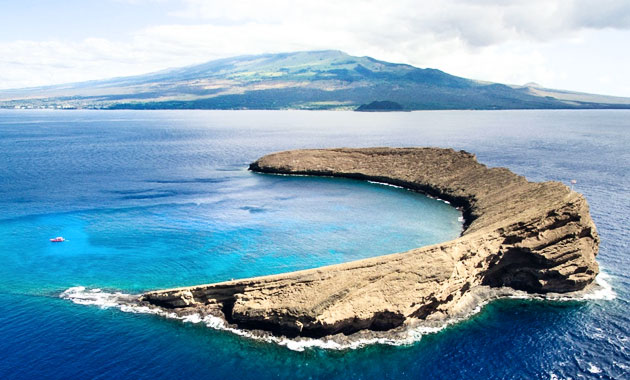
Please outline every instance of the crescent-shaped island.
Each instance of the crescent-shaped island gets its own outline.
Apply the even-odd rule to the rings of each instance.
[[[565,295],[587,291],[600,270],[596,261],[599,239],[585,197],[559,182],[532,183],[504,168],[490,168],[478,163],[475,156],[467,152],[436,148],[352,148],[285,151],[264,156],[250,165],[250,170],[262,173],[343,177],[374,181],[400,186],[445,200],[462,210],[465,222],[461,236],[455,240],[398,253],[302,271],[209,284],[147,292],[128,301],[139,306],[146,306],[181,316],[194,315],[221,317],[227,326],[269,336],[303,337],[345,340],[355,337],[394,337],[416,326],[435,326],[462,317],[489,300],[518,294]]]

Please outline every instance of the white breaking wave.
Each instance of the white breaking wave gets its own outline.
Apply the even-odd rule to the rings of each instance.
[[[404,189],[408,190],[408,189],[402,186],[395,185],[388,183],[375,181],[369,180],[367,180],[368,183],[375,184],[379,185],[392,187],[397,188]]]
[[[601,271],[596,277],[594,283],[585,290],[575,292],[568,294],[559,294],[557,293],[545,295],[530,295],[526,293],[526,298],[545,299],[555,301],[571,301],[594,300],[614,300],[617,296],[616,292],[613,290],[612,286],[608,281],[611,277],[606,273]],[[518,299],[522,297],[514,297]]]
[[[589,300],[614,300],[617,296],[616,292],[613,289],[611,284],[607,280],[611,279],[607,273],[600,271],[595,280],[595,284],[599,286],[590,292],[586,292],[582,297],[582,299]]]
[[[588,371],[594,374],[598,374],[602,372],[602,370],[598,367],[591,363],[589,363],[589,366]]]
[[[359,338],[341,342],[337,341],[333,338],[290,338],[255,334],[246,330],[242,330],[228,326],[222,318],[209,315],[203,316],[196,314],[181,316],[173,312],[168,312],[156,307],[134,305],[137,296],[118,292],[106,292],[99,289],[87,289],[83,286],[71,287],[60,294],[61,298],[69,300],[77,304],[97,306],[103,309],[116,308],[124,312],[157,315],[167,318],[176,319],[189,323],[202,323],[208,327],[218,330],[227,331],[237,335],[280,345],[295,351],[303,351],[308,348],[317,348],[335,350],[355,349],[374,344],[382,344],[398,346],[412,344],[421,340],[424,335],[436,333],[451,325],[464,321],[481,311],[485,305],[494,300],[501,298],[530,299],[543,299],[555,301],[598,300],[612,300],[617,297],[607,280],[609,276],[601,271],[596,278],[595,284],[589,290],[582,292],[577,292],[572,295],[533,295],[525,292],[502,289],[496,290],[496,296],[488,298],[480,302],[469,312],[464,315],[448,320],[437,326],[430,326],[418,325],[399,332],[392,338],[381,337],[375,338]]]

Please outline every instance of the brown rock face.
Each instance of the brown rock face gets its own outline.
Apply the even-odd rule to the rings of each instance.
[[[139,302],[183,313],[198,312],[218,315],[241,328],[263,330],[277,335],[318,337],[340,333],[349,334],[362,330],[383,331],[422,321],[438,321],[461,315],[497,288],[507,287],[534,293],[563,293],[581,290],[593,281],[598,272],[597,255],[599,239],[584,197],[558,182],[532,183],[504,168],[489,168],[477,162],[475,156],[467,152],[433,148],[370,148],[287,151],[268,155],[250,165],[250,170],[266,173],[336,176],[378,181],[405,187],[447,200],[464,211],[465,229],[461,237],[451,241],[404,252],[298,272],[146,293],[139,298]]]

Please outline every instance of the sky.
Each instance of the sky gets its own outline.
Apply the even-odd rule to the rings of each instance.
[[[328,49],[341,50],[351,55],[368,56],[387,61],[440,69],[451,74],[474,79],[511,84],[537,83],[545,87],[630,97],[630,0],[319,0],[315,1],[287,0],[231,0],[0,0],[0,89],[17,88],[141,74],[168,68],[190,65],[236,55]]]

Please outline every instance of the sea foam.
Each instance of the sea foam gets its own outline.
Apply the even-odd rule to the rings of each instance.
[[[89,289],[82,286],[71,287],[60,294],[61,298],[69,300],[77,304],[97,306],[103,309],[116,308],[124,312],[144,314],[152,314],[167,318],[180,320],[186,323],[201,323],[210,328],[230,332],[240,336],[284,346],[291,350],[300,351],[311,348],[316,348],[332,350],[340,350],[355,349],[374,344],[399,346],[412,344],[421,340],[423,336],[436,333],[454,324],[461,322],[482,311],[483,307],[494,300],[502,298],[548,300],[557,302],[595,300],[613,300],[617,296],[608,281],[609,277],[606,273],[601,272],[596,278],[595,283],[586,290],[569,294],[531,294],[506,288],[491,289],[480,296],[478,302],[466,313],[444,321],[437,325],[427,325],[419,324],[398,332],[392,337],[385,337],[355,338],[349,336],[340,341],[334,337],[317,339],[300,337],[296,338],[279,337],[268,334],[256,334],[247,330],[243,330],[229,326],[222,318],[210,315],[202,316],[198,314],[180,315],[156,307],[142,306],[135,304],[137,296],[120,292],[106,292],[99,288]]]

